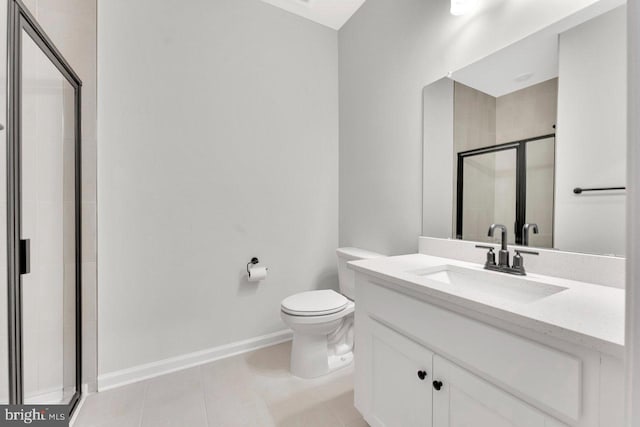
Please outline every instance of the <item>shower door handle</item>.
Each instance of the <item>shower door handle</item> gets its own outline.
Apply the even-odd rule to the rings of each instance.
[[[30,239],[20,239],[19,244],[19,274],[26,274],[30,273]]]

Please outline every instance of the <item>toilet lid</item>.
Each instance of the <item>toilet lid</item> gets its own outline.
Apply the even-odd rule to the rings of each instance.
[[[318,290],[316,291],[311,291],[295,294],[284,299],[281,304],[282,310],[288,314],[302,316],[316,316],[332,314],[342,310],[348,305],[348,299],[342,295],[332,290]]]

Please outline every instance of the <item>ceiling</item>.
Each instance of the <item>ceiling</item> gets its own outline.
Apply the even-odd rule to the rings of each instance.
[[[339,30],[360,7],[366,0],[261,0],[267,3],[320,24],[336,30]]]
[[[471,65],[452,73],[450,77],[454,80],[492,96],[499,97],[558,76],[558,33],[541,33],[536,34],[510,46]]]
[[[564,32],[593,18],[625,4],[625,0],[601,0],[592,6],[555,23],[543,29],[536,33],[463,68],[448,74],[450,78],[494,97],[499,97],[558,76],[559,36]]]

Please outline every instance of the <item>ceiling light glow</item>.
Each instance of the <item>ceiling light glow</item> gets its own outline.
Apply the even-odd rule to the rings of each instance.
[[[477,0],[451,0],[451,4],[450,13],[455,16],[460,16],[465,14],[469,12],[474,9],[477,3]]]

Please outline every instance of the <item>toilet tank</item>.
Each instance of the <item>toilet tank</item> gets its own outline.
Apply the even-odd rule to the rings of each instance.
[[[357,248],[349,247],[344,248],[338,248],[336,251],[337,255],[339,283],[340,293],[353,301],[355,298],[355,272],[347,267],[347,262],[357,260],[370,259],[384,257],[385,255]]]

